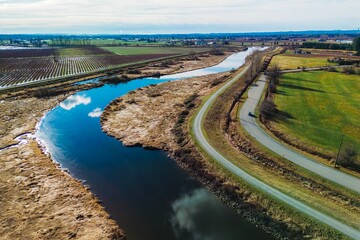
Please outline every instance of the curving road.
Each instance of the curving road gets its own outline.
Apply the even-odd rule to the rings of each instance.
[[[360,179],[320,163],[292,150],[267,134],[258,124],[255,117],[247,115],[249,112],[254,113],[255,109],[259,102],[266,84],[266,79],[263,74],[258,81],[248,90],[248,98],[245,102],[239,114],[240,121],[245,130],[260,143],[277,154],[302,167],[344,187],[354,191],[360,194]]]
[[[195,137],[200,146],[214,159],[225,168],[246,182],[270,196],[283,202],[317,220],[324,223],[350,237],[356,239],[360,239],[360,232],[357,230],[337,220],[318,211],[295,199],[285,194],[261,181],[247,173],[232,163],[211,146],[204,136],[202,129],[202,121],[206,113],[206,112],[219,95],[227,88],[237,81],[245,72],[248,68],[247,66],[243,71],[225,84],[212,95],[203,105],[197,113],[192,127],[194,132]]]

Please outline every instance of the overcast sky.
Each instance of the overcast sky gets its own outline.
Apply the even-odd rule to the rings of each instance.
[[[87,0],[0,0],[0,33],[121,33],[177,33],[206,32],[241,32],[264,31],[311,30],[356,29],[360,28],[360,0],[215,0]]]

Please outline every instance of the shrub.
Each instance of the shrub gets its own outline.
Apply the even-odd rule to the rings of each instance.
[[[137,69],[131,69],[126,72],[129,74],[141,74],[142,73],[141,70]]]
[[[218,49],[213,49],[212,51],[211,49],[211,54],[214,55],[218,56],[223,55],[224,55],[224,52]]]
[[[327,71],[332,72],[338,72],[336,68],[332,66],[328,66],[327,69]]]
[[[348,74],[355,74],[356,73],[354,67],[346,67],[344,68],[343,69],[343,73]]]
[[[358,153],[357,152],[353,146],[346,146],[342,152],[341,152],[337,161],[337,164],[341,165],[339,166],[347,167],[355,165]]]

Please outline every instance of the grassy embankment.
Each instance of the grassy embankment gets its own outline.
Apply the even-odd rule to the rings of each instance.
[[[225,156],[242,169],[266,183],[295,198],[323,212],[359,229],[358,216],[360,210],[357,207],[349,206],[347,202],[341,201],[337,199],[330,198],[324,194],[320,194],[309,187],[304,187],[304,182],[293,179],[287,176],[282,172],[275,169],[267,168],[260,164],[255,160],[245,156],[230,143],[223,130],[224,126],[224,118],[227,114],[226,110],[228,109],[233,97],[234,93],[239,91],[239,87],[244,86],[244,79],[242,79],[239,84],[235,84],[219,96],[220,101],[215,101],[212,106],[208,111],[204,121],[204,131],[210,144],[213,146]],[[330,237],[333,233],[327,228],[323,229],[323,226],[315,221],[310,221],[308,216],[304,216],[300,213],[286,207],[286,204],[280,203],[276,201],[247,185],[240,179],[228,173],[233,180],[237,181],[240,186],[251,190],[250,191],[257,193],[255,198],[261,205],[265,206],[272,215],[281,218],[288,217],[297,224],[302,227],[312,227],[326,236]],[[322,179],[319,179],[311,173],[290,164],[280,159],[272,159],[278,164],[290,171],[312,180],[317,184],[324,186],[329,189],[334,189],[342,195],[346,195],[351,199],[356,199],[356,196]],[[210,160],[216,164],[215,160]]]
[[[322,71],[320,72],[311,72],[289,73],[281,76],[280,83],[277,87],[277,94],[275,94],[275,103],[280,113],[273,123],[284,132],[294,136],[303,142],[321,149],[335,157],[339,147],[342,136],[344,136],[343,145],[351,144],[360,152],[360,76],[356,75],[347,75],[342,73],[326,72]]]
[[[209,50],[210,49],[202,48],[190,48],[170,47],[104,47],[102,48],[106,50],[114,53],[120,55],[133,55],[154,54],[185,54],[193,52],[200,52]]]

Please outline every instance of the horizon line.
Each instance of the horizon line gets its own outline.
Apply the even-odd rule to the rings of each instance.
[[[56,32],[40,33],[1,33],[1,31],[0,30],[0,35],[135,35],[133,36],[140,35],[189,35],[193,34],[202,35],[210,34],[208,35],[215,34],[249,34],[272,33],[274,34],[279,33],[291,33],[314,32],[356,32],[360,33],[360,28],[356,29],[329,29],[327,30],[323,29],[319,29],[297,30],[291,30],[269,31],[249,31],[235,32],[237,31],[229,32],[199,32],[177,33],[166,33],[162,32],[156,33],[140,33],[142,32],[136,33],[76,33],[62,32],[54,33]]]

